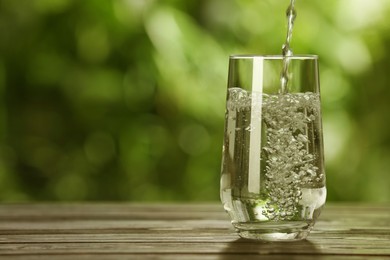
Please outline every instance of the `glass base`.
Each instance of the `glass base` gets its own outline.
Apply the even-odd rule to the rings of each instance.
[[[289,233],[277,233],[279,232],[273,233],[264,233],[257,231],[252,230],[250,231],[238,231],[238,235],[243,238],[248,239],[260,240],[269,241],[287,241],[285,242],[292,241],[297,241],[306,239],[309,233],[309,231],[304,231]]]
[[[267,241],[297,241],[306,239],[310,232],[313,224],[303,223],[279,223],[275,222],[273,223],[261,223],[245,223],[233,224],[237,231],[239,236],[246,239],[260,240]]]

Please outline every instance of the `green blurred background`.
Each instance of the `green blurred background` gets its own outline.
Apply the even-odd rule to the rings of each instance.
[[[114,200],[139,201],[217,201],[219,197],[219,181],[224,118],[228,56],[234,53],[280,54],[286,31],[285,11],[289,0],[39,0],[0,0],[0,201]],[[298,0],[296,5],[298,14],[292,44],[294,53],[319,54],[320,62],[328,200],[390,202],[390,85],[390,0]]]

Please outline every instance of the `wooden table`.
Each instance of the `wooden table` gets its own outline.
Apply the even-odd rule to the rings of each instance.
[[[381,259],[390,258],[390,205],[382,205],[328,204],[308,239],[300,242],[270,243],[257,242],[241,239],[234,233],[227,216],[220,203],[210,204],[99,204],[50,204],[0,205],[0,259],[175,259],[342,259]]]

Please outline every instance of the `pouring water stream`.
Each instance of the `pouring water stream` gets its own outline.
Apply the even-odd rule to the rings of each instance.
[[[290,57],[294,55],[290,46],[294,24],[295,19],[297,14],[294,6],[295,4],[295,0],[291,0],[290,4],[287,9],[286,11],[287,21],[287,31],[286,40],[282,47],[283,63],[283,68],[281,73],[281,77],[280,79],[281,83],[280,94],[284,94],[288,92],[288,83],[290,79],[289,70]]]

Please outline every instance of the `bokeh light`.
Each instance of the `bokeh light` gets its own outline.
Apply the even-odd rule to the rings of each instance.
[[[240,53],[280,54],[286,31],[285,11],[290,1],[194,0],[183,1],[129,0],[32,0],[26,1],[0,0],[0,201],[112,200],[135,201],[202,201],[219,199],[219,183],[225,104],[228,55]],[[390,2],[386,0],[320,0],[298,1],[296,5],[298,13],[292,43],[294,53],[319,54],[320,68],[327,180],[329,200],[390,202],[389,158],[390,154],[390,90],[389,86],[390,48]]]

